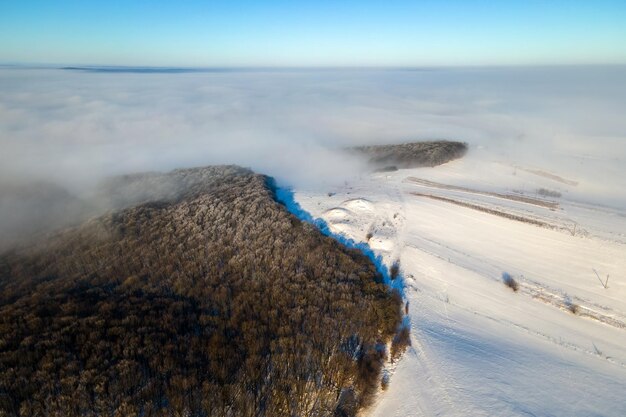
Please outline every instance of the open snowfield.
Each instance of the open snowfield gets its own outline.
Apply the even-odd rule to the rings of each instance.
[[[584,180],[539,166],[524,166],[503,162],[473,148],[466,158],[434,168],[422,168],[370,174],[323,193],[295,189],[295,200],[314,217],[325,219],[332,231],[361,242],[369,240],[369,246],[389,264],[400,261],[409,313],[412,346],[399,362],[390,367],[393,374],[389,387],[364,414],[372,417],[415,416],[626,416],[626,209],[619,203],[594,202]],[[516,292],[503,283],[509,275],[518,284]],[[561,193],[561,197],[540,195],[539,189]]]

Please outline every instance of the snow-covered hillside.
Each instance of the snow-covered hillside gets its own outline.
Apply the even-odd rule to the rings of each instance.
[[[321,194],[297,189],[294,198],[310,215],[324,219],[333,231],[358,241],[369,241],[369,246],[389,264],[399,260],[409,307],[412,346],[396,365],[389,387],[365,413],[369,416],[626,416],[626,209],[587,201],[577,197],[585,193],[580,180],[540,166],[524,166],[470,156],[435,168],[423,168],[371,174]],[[516,282],[516,292],[504,283],[508,279]]]

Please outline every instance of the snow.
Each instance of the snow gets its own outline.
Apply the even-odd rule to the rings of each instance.
[[[465,158],[438,167],[369,174],[323,193],[296,188],[292,197],[300,210],[323,222],[329,234],[368,248],[388,267],[399,259],[409,310],[412,346],[393,367],[390,386],[364,414],[371,417],[410,416],[626,416],[626,210],[584,197],[584,179],[570,177],[551,167],[522,167],[493,159],[476,149]],[[515,291],[503,284],[503,274],[510,274],[520,287]],[[560,192],[562,197],[544,198],[535,191],[541,188]],[[608,288],[603,286],[594,269],[603,281],[609,275]]]

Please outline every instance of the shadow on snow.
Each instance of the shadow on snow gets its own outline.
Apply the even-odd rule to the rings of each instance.
[[[384,283],[390,288],[399,292],[404,300],[404,280],[400,273],[395,279],[391,279],[389,268],[384,263],[381,255],[376,255],[366,242],[358,242],[341,234],[332,232],[327,222],[320,218],[314,218],[309,212],[305,211],[295,199],[293,191],[289,188],[282,188],[277,186],[274,179],[269,178],[267,182],[269,187],[273,192],[277,201],[281,204],[285,206],[288,211],[302,221],[306,222],[315,226],[319,229],[321,233],[336,240],[340,243],[349,248],[358,250],[371,260],[375,266],[377,271],[382,275]]]

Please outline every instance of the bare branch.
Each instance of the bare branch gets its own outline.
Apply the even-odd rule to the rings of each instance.
[[[608,288],[608,280],[609,276],[607,275],[606,283],[604,282],[603,282],[598,273],[595,269],[596,268],[592,268],[592,269],[596,275],[601,284],[605,289]]]

